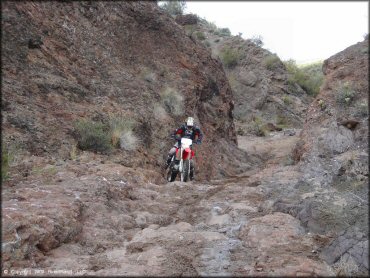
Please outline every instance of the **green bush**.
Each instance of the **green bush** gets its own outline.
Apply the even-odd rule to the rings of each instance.
[[[206,39],[206,38],[203,32],[198,31],[197,33],[196,31],[196,35],[197,39],[202,40]]]
[[[219,35],[222,36],[231,36],[231,32],[230,32],[229,28],[218,28]]]
[[[285,95],[283,98],[283,101],[285,105],[289,105],[293,102],[292,101],[289,96]]]
[[[206,26],[209,30],[210,33],[212,33],[216,31],[217,29],[217,27],[215,23],[213,22],[208,22],[208,21],[204,19],[204,22]]]
[[[256,117],[253,117],[252,121],[248,129],[248,131],[257,136],[264,137],[268,135],[268,130],[265,128],[263,123],[261,119],[260,118],[255,116]]]
[[[175,0],[171,1],[166,1],[162,4],[159,6],[173,16],[182,15],[184,12],[186,6],[186,2],[182,0]]]
[[[250,40],[257,46],[260,47],[262,47],[264,43],[263,42],[263,37],[260,35],[256,35],[252,36]]]
[[[237,65],[240,58],[240,55],[238,51],[234,49],[227,47],[225,47],[221,52],[220,54],[222,62],[227,68],[233,68]]]
[[[319,93],[319,91],[324,79],[324,76],[322,70],[322,62],[318,62],[299,67],[295,64],[297,63],[293,60],[289,60],[284,62],[285,67],[290,75],[288,82],[292,84],[293,83],[297,83],[301,88],[305,90],[306,93],[310,95],[315,96]]]
[[[74,124],[78,144],[78,148],[82,150],[89,150],[106,154],[110,152],[112,147],[109,126],[106,125],[100,122],[96,122],[89,120],[80,120]]]
[[[195,25],[186,25],[184,26],[186,34],[190,37],[192,36],[196,29]]]
[[[273,70],[277,68],[281,62],[278,56],[274,54],[266,57],[263,62],[265,66],[268,70]]]
[[[356,92],[353,88],[350,83],[346,82],[344,83],[339,85],[339,87],[335,90],[337,103],[341,104],[342,105],[348,105],[354,100],[356,93]]]
[[[8,179],[9,175],[8,170],[9,172],[9,167],[10,159],[8,149],[7,147],[3,146],[1,152],[1,175],[2,181],[4,181]]]
[[[1,178],[3,182],[9,178],[9,168],[12,166],[16,165],[20,162],[22,154],[22,150],[24,147],[22,142],[20,141],[16,141],[18,142],[13,142],[9,144],[2,142],[1,153]]]
[[[287,128],[290,126],[290,123],[288,119],[283,115],[277,115],[276,121],[276,125],[277,127],[282,129]]]

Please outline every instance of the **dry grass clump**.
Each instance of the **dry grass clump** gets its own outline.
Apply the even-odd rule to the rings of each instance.
[[[127,150],[132,150],[136,149],[138,141],[133,132],[133,130],[135,123],[131,118],[121,115],[110,115],[108,122],[100,122],[89,119],[84,119],[77,121],[74,125],[77,142],[77,147],[82,150],[90,150],[98,153],[109,154],[114,146]],[[72,150],[71,156],[75,156],[76,150]]]
[[[339,261],[335,263],[333,267],[335,271],[337,276],[351,277],[355,277],[359,270],[358,266],[352,257],[352,256],[348,255],[350,256],[342,256]]]
[[[167,113],[177,116],[182,115],[184,112],[184,101],[183,96],[176,90],[172,88],[168,87],[160,93],[163,107]]]

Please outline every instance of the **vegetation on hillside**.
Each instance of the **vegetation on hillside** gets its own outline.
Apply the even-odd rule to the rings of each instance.
[[[237,65],[239,60],[240,60],[241,56],[237,49],[235,49],[228,47],[224,47],[220,53],[221,60],[225,67],[229,68],[233,68]]]
[[[324,77],[322,70],[322,61],[302,66],[298,66],[294,60],[289,60],[284,62],[285,66],[287,70],[290,75],[289,82],[299,84],[309,95],[316,96],[319,92],[321,84],[322,85]]]
[[[354,99],[357,93],[353,88],[354,86],[348,82],[344,82],[339,84],[335,91],[336,93],[336,100],[338,104],[345,106],[345,105],[349,105]]]
[[[160,7],[166,11],[171,15],[174,16],[181,15],[183,14],[186,7],[186,2],[183,0],[178,0],[174,1],[164,1],[161,3],[159,3],[159,7]]]
[[[108,122],[94,121],[90,119],[83,119],[74,123],[75,133],[78,148],[82,150],[88,150],[99,153],[109,154],[114,146],[116,148],[118,147],[125,150],[134,150],[137,146],[137,139],[132,132],[135,124],[133,120],[121,115],[109,115]]]

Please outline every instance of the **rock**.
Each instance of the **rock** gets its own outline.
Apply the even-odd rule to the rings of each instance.
[[[358,121],[354,120],[346,120],[342,121],[338,124],[342,125],[351,130],[355,129],[356,127],[359,123]]]
[[[239,79],[241,83],[247,86],[254,87],[256,84],[258,80],[257,76],[252,72],[254,71],[247,71],[243,69],[239,72]]]
[[[295,130],[289,129],[285,130],[284,131],[284,135],[293,136],[296,134]]]
[[[81,119],[100,122],[108,129],[109,116],[135,121],[135,128],[123,137],[129,146],[124,150],[116,150],[101,160],[110,161],[119,156],[127,167],[142,167],[143,163],[158,172],[163,161],[158,154],[166,154],[171,145],[166,136],[184,120],[185,107],[197,107],[193,114],[197,123],[205,132],[207,138],[199,149],[199,155],[208,158],[199,161],[197,179],[201,180],[217,175],[221,176],[217,153],[231,156],[223,164],[231,174],[234,170],[233,164],[249,166],[246,156],[237,149],[235,128],[233,120],[233,98],[231,89],[222,66],[217,59],[212,58],[208,50],[200,44],[194,44],[188,36],[183,35],[183,27],[175,23],[171,16],[164,12],[153,2],[94,3],[83,8],[84,4],[71,3],[65,6],[57,1],[48,3],[24,3],[20,5],[9,2],[4,8],[9,14],[9,20],[4,29],[4,65],[9,64],[3,76],[4,85],[3,103],[7,103],[16,110],[4,110],[4,118],[15,126],[4,125],[5,142],[11,142],[7,138],[15,134],[28,143],[27,150],[34,154],[65,159],[70,158],[73,145],[77,143],[75,123]],[[28,41],[31,48],[46,47],[49,57],[36,52],[25,53],[17,51]],[[192,14],[177,18],[179,22],[196,24],[198,18]],[[178,93],[177,103],[168,100],[166,90]],[[158,111],[168,113],[164,109],[168,103],[176,105],[169,110],[171,114],[155,117]],[[66,23],[65,18],[72,7],[76,11]],[[126,25],[124,34],[120,35],[118,26]],[[44,32],[46,21],[50,32],[46,38]],[[158,41],[167,43],[153,50],[152,45],[158,45]],[[23,71],[22,78],[15,77],[14,72]],[[162,86],[162,76],[166,77],[166,88]],[[113,23],[108,25],[101,18],[109,19]],[[128,39],[132,37],[141,37],[140,41]],[[83,46],[87,41],[91,42],[89,47]],[[54,15],[54,10],[60,10],[60,14]],[[83,23],[79,21],[81,17],[87,20]],[[137,64],[143,71],[137,72]],[[94,32],[85,32],[92,27]],[[15,35],[17,39],[7,39]],[[33,67],[24,67],[30,63]],[[159,137],[152,134],[164,134]],[[146,148],[150,145],[157,148]],[[117,71],[118,67],[125,71]]]
[[[35,38],[35,39],[32,38],[28,40],[28,48],[32,49],[41,48],[42,44],[43,46],[43,42],[40,36],[39,38]]]
[[[269,131],[280,131],[283,129],[276,126],[272,123],[266,123],[268,124],[264,125],[264,128]],[[285,131],[284,132],[285,134]]]

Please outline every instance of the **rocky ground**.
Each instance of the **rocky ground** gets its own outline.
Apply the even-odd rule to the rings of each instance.
[[[298,140],[299,129],[288,133],[276,132],[265,138],[238,137],[240,147],[264,158],[265,167],[251,170],[240,175],[221,180],[213,180],[209,182],[167,183],[159,173],[152,171],[143,171],[104,161],[102,157],[84,153],[72,161],[49,162],[30,158],[29,162],[38,165],[38,169],[15,185],[10,184],[3,189],[3,270],[21,271],[27,268],[31,274],[40,269],[50,274],[73,270],[74,275],[84,274],[93,275],[152,275],[159,276],[192,275],[264,276],[271,275],[286,276],[290,275],[323,276],[333,275],[336,271],[320,257],[321,249],[331,238],[327,235],[308,232],[290,212],[280,212],[276,209],[277,197],[272,196],[272,189],[279,187],[283,192],[290,184],[298,182],[299,172],[288,160],[294,142]],[[301,199],[308,197],[302,194]]]

